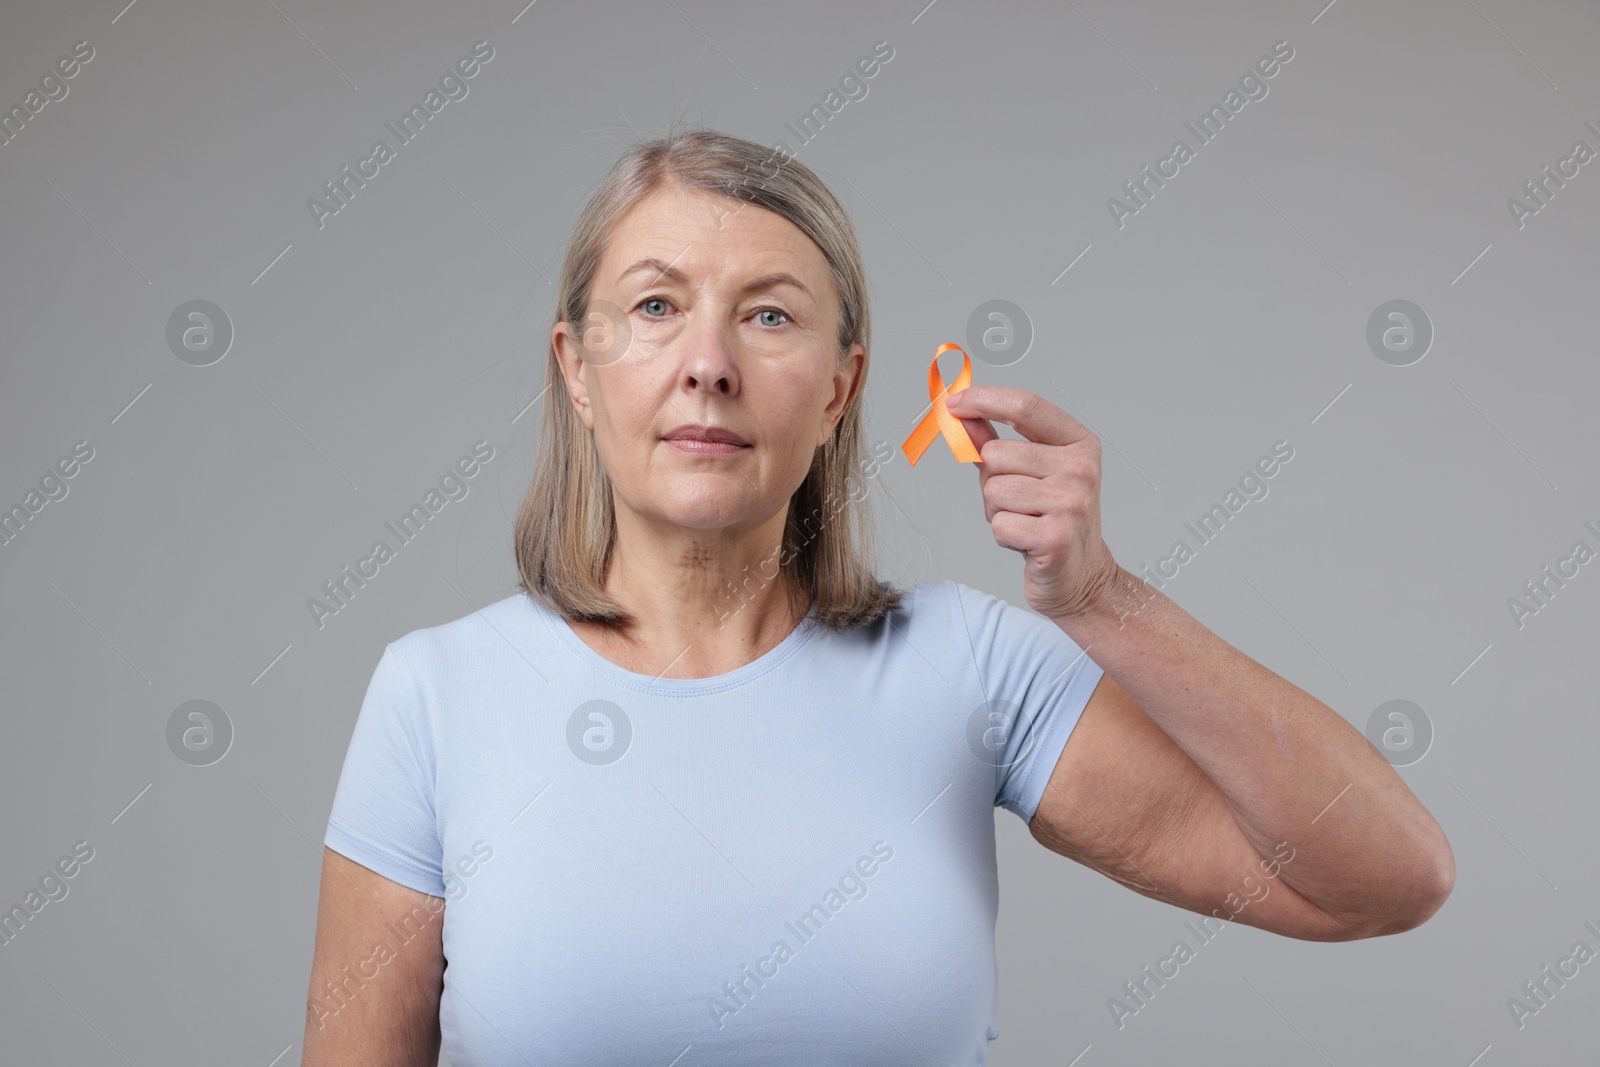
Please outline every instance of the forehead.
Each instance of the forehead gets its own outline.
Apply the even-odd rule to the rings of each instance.
[[[730,197],[667,183],[652,191],[624,213],[615,226],[601,264],[602,282],[615,283],[620,272],[642,257],[656,257],[692,276],[785,268],[823,291],[831,277],[822,251],[801,229],[779,214],[762,207]]]

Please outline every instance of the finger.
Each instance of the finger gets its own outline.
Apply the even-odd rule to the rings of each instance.
[[[1027,556],[1041,550],[1046,542],[1048,528],[1040,524],[1046,521],[1037,516],[1025,515],[1007,511],[996,512],[990,521],[991,530],[997,544]]]
[[[1050,493],[1041,479],[1015,474],[991,474],[984,484],[983,495],[991,515],[997,512],[1010,512],[1026,515],[1044,515],[1050,508]]]
[[[983,445],[989,441],[998,439],[999,436],[990,423],[985,419],[976,417],[968,417],[959,419],[974,447],[981,453]]]
[[[1089,436],[1090,431],[1077,419],[1039,395],[1025,390],[988,385],[972,385],[952,395],[947,401],[947,407],[959,417],[992,419],[1011,426],[1026,439],[1042,444],[1059,445],[1073,444]]]
[[[1046,478],[1060,470],[1065,458],[1064,453],[1075,446],[1054,446],[1039,444],[1031,441],[996,438],[1000,443],[992,446],[983,455],[982,466],[989,475],[1008,474],[1026,475],[1036,478]]]

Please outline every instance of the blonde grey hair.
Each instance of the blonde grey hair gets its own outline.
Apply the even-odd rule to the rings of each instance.
[[[746,572],[727,594],[731,612],[768,582],[781,580],[793,611],[814,600],[818,619],[833,632],[869,625],[900,604],[905,594],[874,574],[875,532],[865,491],[858,500],[852,490],[876,473],[876,464],[864,457],[863,402],[870,351],[869,297],[864,267],[852,224],[841,204],[816,174],[788,154],[712,130],[692,129],[639,143],[624,153],[588,200],[571,234],[563,265],[554,320],[584,329],[596,272],[620,216],[654,190],[670,182],[765,208],[787,219],[814,241],[827,261],[839,298],[836,358],[842,363],[858,341],[869,353],[855,391],[828,440],[816,448],[807,474],[791,497],[779,555]],[[612,489],[592,437],[573,406],[553,339],[547,355],[548,394],[543,403],[540,451],[534,475],[515,524],[514,548],[522,590],[570,621],[587,621],[626,631],[637,621],[605,591],[617,535]]]

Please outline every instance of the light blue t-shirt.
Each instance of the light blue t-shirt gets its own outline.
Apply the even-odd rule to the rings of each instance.
[[[701,679],[654,678],[618,667],[587,646],[561,617],[520,592],[446,624],[415,630],[388,645],[367,687],[339,780],[324,843],[330,848],[402,885],[443,898],[444,987],[440,1011],[443,1047],[454,1067],[603,1062],[611,1067],[982,1065],[997,1034],[994,940],[998,901],[993,809],[999,805],[1030,821],[1063,747],[1104,671],[1050,620],[967,586],[944,580],[917,585],[898,608],[870,627],[832,635],[811,615],[776,647],[733,672]],[[375,980],[389,954],[376,952],[353,969]],[[402,953],[406,928],[390,926],[384,947]]]

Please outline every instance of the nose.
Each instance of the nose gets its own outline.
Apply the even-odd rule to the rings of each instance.
[[[678,340],[685,350],[678,372],[680,388],[692,393],[705,389],[727,396],[736,394],[740,385],[736,357],[736,345],[729,325],[707,307],[698,314],[690,313],[688,327]]]

